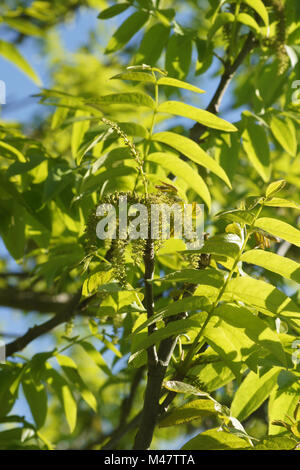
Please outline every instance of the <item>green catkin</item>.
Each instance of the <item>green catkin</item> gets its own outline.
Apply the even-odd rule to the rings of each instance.
[[[188,375],[187,378],[188,383],[196,388],[200,391],[205,392],[207,392],[207,388],[205,383],[200,380],[197,376],[192,375]]]
[[[191,258],[191,265],[196,269],[204,269],[209,266],[211,258],[211,255],[209,254],[203,253],[199,255],[193,255]]]
[[[132,254],[132,256],[133,260],[136,265],[140,265],[142,263],[145,249],[146,244],[146,240],[142,239],[131,240]]]
[[[286,29],[286,19],[284,6],[281,0],[266,0],[266,6],[270,6],[274,13],[276,20],[276,37],[267,40],[266,45],[272,49],[275,53],[279,64],[278,67],[278,75],[283,75],[289,67],[289,57],[287,53],[285,48],[287,32]]]
[[[264,40],[264,44],[274,52],[278,61],[278,75],[283,75],[289,67],[290,60],[285,48],[287,32],[286,23],[285,7],[282,0],[265,0],[265,4],[274,14],[276,21],[276,36],[272,38],[268,38]],[[230,43],[232,35],[232,23],[227,22],[223,28],[223,37],[226,42]],[[240,11],[252,15],[253,10],[246,5],[242,4],[240,6]],[[235,7],[234,5],[230,5],[227,10],[234,14]]]
[[[289,65],[289,58],[285,48],[286,38],[286,23],[284,7],[281,0],[273,0],[273,7],[276,14],[278,20],[276,28],[276,32],[277,36],[275,43],[276,53],[277,58],[279,62],[279,68],[278,72],[280,76],[286,71]]]
[[[125,252],[127,243],[127,240],[115,239],[112,243],[113,250],[112,253],[112,268],[115,279],[117,279],[122,286],[126,287],[126,271]]]
[[[73,316],[66,322],[65,327],[65,336],[70,337],[72,334],[74,327],[74,316]]]
[[[133,142],[131,142],[125,132],[121,130],[121,128],[115,123],[105,118],[102,118],[102,122],[103,122],[116,132],[123,141],[127,147],[128,147],[133,158],[136,162],[138,167],[138,170],[142,178],[145,190],[145,193],[147,193],[147,180],[144,171],[143,166],[143,162],[138,151],[135,146]]]
[[[128,237],[128,233],[126,239],[113,239],[99,240],[96,235],[96,230],[97,224],[101,217],[96,216],[96,209],[99,204],[111,204],[118,210],[120,198],[126,197],[128,209],[132,204],[141,203],[147,207],[148,215],[148,223],[149,231],[148,236],[150,236],[151,219],[151,204],[165,204],[170,206],[180,201],[176,195],[160,192],[140,195],[134,192],[116,192],[104,196],[89,216],[87,225],[85,230],[86,248],[87,254],[91,254],[104,245],[106,252],[106,258],[112,265],[114,276],[122,285],[126,285],[126,269],[125,256],[127,247],[130,243],[133,261],[137,264],[142,264],[146,240],[140,239],[133,240]],[[159,239],[154,241],[154,245],[156,252],[165,241]],[[119,222],[117,216],[117,236],[119,231]],[[160,225],[160,233],[161,231],[161,223]]]

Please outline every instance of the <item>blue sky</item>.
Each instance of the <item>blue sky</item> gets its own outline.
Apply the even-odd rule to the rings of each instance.
[[[0,116],[3,119],[12,121],[15,120],[25,123],[36,113],[45,112],[45,106],[38,104],[38,98],[31,96],[40,92],[40,88],[15,66],[10,62],[0,56],[0,79],[6,83],[7,99],[7,105],[3,106]],[[86,43],[89,35],[90,30],[94,30],[99,21],[97,18],[97,11],[80,8],[72,20],[58,28],[59,35],[67,51],[73,52]],[[27,38],[18,48],[21,53],[31,65],[38,74],[42,82],[42,86],[45,88],[51,87],[51,82],[47,65],[47,60],[40,51],[35,39]],[[11,36],[4,37],[0,28],[0,39],[9,40]]]
[[[0,118],[11,121],[20,121],[26,124],[35,114],[48,112],[48,110],[45,106],[38,104],[38,98],[31,96],[40,92],[40,88],[15,66],[10,62],[0,56],[0,79],[6,83],[7,95],[7,104],[3,106],[0,112]],[[90,31],[95,29],[99,24],[97,17],[98,12],[95,10],[80,8],[71,21],[58,27],[58,31],[61,39],[66,50],[72,53],[87,42]],[[51,87],[51,83],[47,61],[41,52],[39,47],[36,43],[35,39],[28,38],[19,46],[19,50],[31,65],[41,78],[42,83],[42,87],[47,88]],[[193,82],[206,91],[205,95],[201,96],[201,103],[204,107],[208,104],[211,97],[217,86],[219,78],[213,75],[218,65],[218,59],[215,59],[214,69],[199,77],[189,77]],[[223,102],[221,111],[222,117],[232,121],[239,119],[240,114],[240,110],[226,111],[231,103],[231,95],[229,91],[225,97]],[[108,29],[110,35],[124,15],[120,15],[116,21],[101,22],[102,29],[106,33]],[[13,36],[3,35],[3,30],[0,26],[0,39],[8,40]],[[99,51],[103,51],[103,47],[99,46]]]

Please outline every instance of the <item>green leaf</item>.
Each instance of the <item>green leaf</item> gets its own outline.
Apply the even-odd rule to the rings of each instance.
[[[205,110],[199,109],[190,105],[183,103],[175,101],[167,101],[159,105],[158,110],[159,112],[177,115],[183,117],[191,119],[200,123],[210,128],[231,132],[233,132],[237,130],[235,126],[228,122]]]
[[[235,175],[237,171],[239,161],[240,145],[240,138],[237,133],[231,133],[229,134],[221,134],[220,139],[216,139],[216,144],[218,143],[220,144],[215,146],[215,158],[219,163],[222,167],[228,176],[231,181]]]
[[[10,200],[8,204],[9,206],[5,212],[1,210],[1,218],[6,223],[2,223],[0,227],[0,233],[6,246],[6,247],[14,259],[19,260],[24,256],[26,244],[27,243],[25,234],[26,222],[26,213],[24,208],[14,200]]]
[[[292,417],[297,405],[299,398],[300,391],[299,387],[296,383],[287,387],[276,389],[271,393],[268,406],[269,430],[269,435],[275,435],[280,434],[284,431],[284,427],[273,425],[272,422],[275,421],[286,421],[287,417],[288,416]]]
[[[207,40],[210,41],[219,29],[226,24],[234,22],[235,18],[233,14],[228,12],[222,12],[216,16],[216,19],[213,24],[208,33],[208,35]]]
[[[144,106],[154,110],[155,106],[155,103],[152,98],[144,93],[136,92],[126,92],[122,93],[115,93],[102,96],[98,98],[90,104],[98,105],[113,105],[126,104],[138,106]]]
[[[190,370],[191,376],[195,376],[201,385],[201,387],[210,393],[222,387],[233,380],[235,376],[232,371],[225,363],[218,354],[213,351],[211,347],[205,349],[207,350],[196,359],[195,364]]]
[[[33,378],[29,371],[24,377],[22,382],[22,386],[25,396],[30,408],[33,417],[35,422],[38,429],[44,425],[46,419],[47,413],[47,395],[44,384],[36,379]]]
[[[136,169],[129,166],[124,165],[119,167],[107,170],[102,172],[97,175],[92,175],[84,180],[81,189],[83,194],[88,191],[92,192],[93,191],[98,190],[105,181],[109,181],[113,189],[122,177],[126,176],[131,179],[133,175],[136,175],[137,171]]]
[[[238,222],[238,223],[251,225],[253,223],[254,219],[254,214],[249,211],[236,209],[235,210],[225,211],[216,214],[216,217],[224,218],[229,221],[234,222]]]
[[[291,120],[287,119],[280,119],[276,116],[272,116],[270,127],[273,134],[275,138],[286,152],[293,156],[297,155],[297,140],[296,133],[294,125]]]
[[[258,249],[254,250],[250,250],[244,253],[241,258],[241,261],[252,264],[260,266],[272,272],[274,272],[288,279],[293,280],[300,284],[300,264],[292,260],[274,253]]]
[[[88,120],[82,120],[84,121],[80,121],[74,122],[74,123],[72,127],[71,146],[73,158],[76,159],[78,150],[81,144],[85,134],[89,128],[90,124]],[[77,110],[74,117],[79,117],[84,116],[87,114],[85,112],[81,110]],[[79,164],[78,161],[77,164]]]
[[[64,384],[61,388],[61,398],[63,405],[66,417],[70,430],[71,434],[74,430],[76,425],[77,417],[77,405],[70,388],[68,385]]]
[[[57,195],[61,193],[61,191],[73,182],[73,173],[69,170],[64,171],[57,166],[49,169],[48,177],[45,182],[43,193],[42,202],[44,203],[50,200],[53,200]]]
[[[0,369],[0,380],[1,384],[0,391],[0,400],[1,404],[0,413],[0,418],[2,418],[8,414],[12,408],[17,398],[18,393],[18,389],[20,381],[20,368],[13,366],[6,366],[2,369]]]
[[[97,402],[95,397],[91,391],[88,388],[82,379],[78,371],[75,363],[70,357],[62,355],[57,355],[56,358],[59,364],[69,380],[72,385],[79,390],[82,397],[85,401],[92,409],[93,411],[97,412]]]
[[[174,9],[170,8],[168,9],[160,9],[155,11],[155,13],[160,22],[166,26],[170,26],[171,25],[171,21],[173,20],[176,13]]]
[[[123,132],[124,131],[127,135],[132,136],[134,136],[144,138],[148,138],[148,133],[147,129],[143,126],[139,124],[132,122],[117,122],[117,123]]]
[[[273,368],[260,377],[252,371],[248,374],[236,392],[231,406],[231,414],[242,422],[262,405],[262,404],[269,396],[272,391],[277,385],[277,379],[280,369],[274,366]]]
[[[259,35],[261,32],[261,30],[259,26],[253,17],[245,13],[239,13],[236,18],[238,22],[242,23],[243,24],[248,27],[254,29]]]
[[[69,111],[68,107],[66,107],[58,106],[52,116],[51,125],[51,129],[53,130],[57,129],[63,124],[67,117],[69,113]]]
[[[205,279],[207,281],[206,284],[210,284],[218,286],[221,286],[224,279],[224,274],[216,270],[208,268],[204,271],[196,269],[187,268],[182,270],[171,273],[163,277],[153,279],[153,282],[177,282],[175,283],[182,282],[197,284],[205,283]]]
[[[170,337],[175,337],[181,335],[190,330],[194,330],[198,331],[204,321],[203,314],[196,314],[187,319],[173,321],[149,335],[148,335],[146,331],[142,331],[141,333],[137,333],[134,330],[134,343],[131,348],[131,353],[136,353],[137,351],[144,350],[148,349],[152,344],[159,344],[163,340]]]
[[[204,253],[217,255],[229,257],[234,259],[238,255],[242,242],[241,238],[235,234],[221,234],[213,236],[204,242],[204,246],[199,250],[193,250],[194,254],[200,253]]]
[[[269,181],[271,172],[270,159],[270,154],[269,145],[266,133],[263,127],[255,124],[252,121],[248,122],[247,127],[242,134],[243,147],[250,161],[254,167],[257,172],[265,182]]]
[[[203,307],[203,298],[199,296],[190,296],[192,297],[187,297],[181,300],[171,303],[166,307],[160,310],[156,313],[150,318],[137,327],[134,331],[129,337],[130,338],[138,333],[148,326],[165,318],[169,316],[176,315],[176,314],[188,311],[190,312],[193,311],[198,310]]]
[[[33,169],[40,165],[43,162],[47,162],[42,155],[35,155],[35,154],[30,157],[28,161],[24,162],[17,161],[11,164],[9,168],[8,167],[7,175],[8,177],[12,176],[17,175],[28,173]]]
[[[282,179],[271,183],[269,184],[266,190],[266,197],[268,198],[272,196],[284,188],[286,184],[286,181]]]
[[[7,41],[0,40],[0,54],[7,59],[12,62],[26,74],[30,78],[38,85],[41,85],[41,81],[36,73],[30,65],[23,57],[19,52],[15,46],[11,43],[5,42]]]
[[[91,139],[84,139],[79,148],[77,149],[76,154],[76,162],[79,166],[84,156],[94,148],[105,136],[105,132],[101,132],[103,133],[98,134]]]
[[[2,20],[12,28],[28,36],[30,35],[33,36],[40,37],[44,36],[45,32],[43,28],[37,26],[32,22],[27,20],[22,17],[23,15],[20,17],[11,18],[5,15]]]
[[[149,13],[144,11],[137,11],[127,18],[115,32],[109,42],[105,51],[106,54],[112,53],[124,48],[124,47],[130,40],[142,27],[145,24],[149,17]]]
[[[209,416],[217,416],[218,413],[213,402],[208,399],[200,399],[198,400],[194,400],[180,407],[174,409],[164,418],[159,422],[159,427],[167,427],[189,422],[196,419]]]
[[[247,276],[248,277],[241,277],[230,280],[225,291],[226,297],[230,297],[233,300],[238,300],[256,308],[267,315],[283,317],[289,319],[300,319],[300,310],[292,300],[273,286],[261,280],[254,279]]]
[[[117,356],[115,357],[122,358],[122,354],[116,347],[113,343],[113,342],[106,339],[106,338],[101,335],[99,335],[99,338],[102,340],[106,347],[116,355]]]
[[[11,196],[14,200],[16,202],[21,206],[25,208],[28,213],[35,221],[35,222],[40,223],[41,219],[37,214],[26,201],[23,194],[22,194],[17,190],[16,185],[9,181],[5,175],[5,172],[0,172],[0,186],[2,190]],[[41,222],[40,227],[48,230],[48,227]],[[17,221],[21,223],[21,221],[17,218],[13,221],[15,222]],[[1,226],[0,224],[0,228],[2,228]],[[17,237],[17,232],[16,235]]]
[[[111,280],[112,276],[112,272],[111,270],[109,271],[100,271],[93,273],[84,281],[82,289],[82,295],[84,296],[88,296],[94,293],[98,290],[100,286],[107,283]]]
[[[264,204],[265,206],[274,207],[285,207],[300,210],[300,204],[297,203],[293,201],[284,199],[282,198],[274,197],[269,200],[265,201]]]
[[[156,152],[151,154],[147,156],[147,161],[153,162],[161,166],[176,176],[185,180],[188,184],[203,200],[206,204],[209,210],[211,205],[211,198],[206,184],[199,174],[187,163],[174,155],[166,153],[160,152]]]
[[[296,441],[287,437],[283,436],[276,436],[272,437],[270,436],[265,438],[255,446],[254,450],[294,450],[297,444]]]
[[[225,172],[222,167],[220,167],[218,163],[203,150],[195,142],[188,138],[172,132],[160,132],[152,136],[152,140],[161,142],[166,144],[180,152],[191,159],[193,161],[203,166],[218,176],[231,188],[230,182]]]
[[[130,7],[131,5],[128,3],[121,3],[112,6],[102,11],[98,16],[98,18],[103,20],[111,18],[116,16],[120,14]]]
[[[268,324],[258,317],[254,315],[244,307],[225,304],[221,304],[214,312],[215,315],[232,328],[232,332],[234,337],[234,331],[241,332],[257,344],[257,346],[262,347],[269,351],[280,361],[283,366],[286,366],[286,357],[281,343],[278,334],[269,327]],[[240,346],[242,348],[241,343]]]
[[[199,451],[204,450],[225,450],[250,448],[249,443],[245,440],[231,433],[222,431],[216,428],[204,432],[198,435],[186,443],[181,449],[190,451],[195,450]]]
[[[299,247],[300,247],[300,231],[287,223],[277,219],[264,217],[259,219],[255,222],[255,226],[275,236],[283,239]]]
[[[5,431],[0,432],[0,444],[1,450],[14,450],[18,449],[18,450],[22,449],[21,443],[23,431],[24,430],[20,427],[13,427],[15,428],[5,430]]]
[[[169,381],[165,381],[163,384],[164,388],[165,388],[170,391],[178,393],[182,393],[190,395],[203,396],[209,396],[208,393],[202,391],[198,389],[198,388],[187,383],[182,382],[180,381],[173,380]],[[214,402],[213,398],[212,401]]]
[[[26,162],[26,159],[24,155],[16,148],[6,142],[2,141],[0,141],[0,155],[3,157],[16,159],[20,162]]]
[[[154,5],[153,4],[153,0],[136,0],[139,5],[143,8],[147,9],[151,9],[152,10]]]
[[[258,15],[262,18],[266,26],[270,25],[269,24],[269,19],[268,12],[264,4],[261,0],[243,0],[244,4],[245,3],[255,10]]]
[[[170,27],[165,25],[161,23],[156,23],[147,30],[143,38],[136,56],[136,63],[140,64],[141,63],[148,64],[151,66],[155,66],[158,60],[161,55],[166,44],[168,40],[170,31]]]
[[[205,91],[193,85],[175,78],[167,77],[163,77],[158,80],[158,85],[163,85],[170,86],[178,88],[185,89],[198,93],[205,93]]]
[[[81,346],[88,355],[97,366],[104,371],[107,375],[111,376],[111,372],[104,359],[100,353],[92,344],[87,342],[88,341],[80,341],[77,345]]]
[[[169,74],[179,79],[184,79],[187,75],[189,71],[191,63],[192,53],[192,42],[190,37],[181,35],[173,34],[169,39],[166,51],[165,62],[165,67]]]
[[[111,77],[111,79],[117,79],[135,81],[141,82],[146,83],[144,82],[154,83],[156,82],[155,77],[150,73],[143,72],[139,71],[135,72],[127,71],[129,72],[124,72]]]
[[[71,434],[74,430],[76,425],[77,417],[77,405],[70,388],[66,380],[55,370],[47,363],[48,369],[46,372],[46,377],[47,381],[51,387],[58,397],[63,407],[64,411],[69,427]]]
[[[227,366],[231,369],[235,376],[239,378],[246,362],[248,361],[251,355],[255,353],[257,349],[254,342],[244,332],[240,327],[234,326],[226,322],[221,320],[215,315],[210,318],[203,334],[206,340],[213,350],[223,359]]]

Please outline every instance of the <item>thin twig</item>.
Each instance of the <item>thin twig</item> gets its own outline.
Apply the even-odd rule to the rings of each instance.
[[[63,313],[72,300],[72,295],[65,293],[61,293],[56,295],[52,295],[45,292],[36,292],[32,290],[24,290],[13,287],[7,287],[5,288],[0,288],[0,306],[8,307],[28,311],[37,311],[40,313]]]
[[[224,95],[234,76],[237,70],[247,56],[252,50],[256,46],[256,41],[254,36],[252,32],[250,32],[247,37],[242,48],[236,58],[232,64],[228,61],[225,61],[224,70],[218,87],[217,88],[215,93],[206,109],[208,111],[216,115],[219,111],[220,105]],[[197,122],[190,130],[190,136],[194,141],[198,142],[201,136],[205,131],[207,127]]]
[[[63,323],[68,321],[76,312],[83,312],[86,308],[88,303],[94,296],[89,297],[79,304],[81,296],[81,292],[76,293],[65,309],[65,311],[57,314],[47,321],[41,324],[28,329],[26,333],[12,342],[6,345],[6,358],[14,354],[19,351],[23,350],[26,346],[34,340],[55,328],[57,326]]]

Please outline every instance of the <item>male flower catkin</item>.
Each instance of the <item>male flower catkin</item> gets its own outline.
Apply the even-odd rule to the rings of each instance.
[[[86,253],[91,255],[99,249],[106,248],[106,259],[111,263],[115,278],[124,286],[126,283],[126,250],[130,244],[131,250],[131,257],[136,264],[140,264],[143,259],[146,239],[142,238],[131,239],[129,229],[127,229],[127,233],[125,238],[119,237],[119,233],[120,223],[118,211],[120,201],[126,200],[127,206],[127,213],[130,221],[130,206],[137,204],[141,204],[146,207],[148,220],[147,219],[148,232],[146,238],[151,238],[151,228],[153,229],[151,217],[151,206],[155,204],[157,205],[164,204],[170,206],[179,201],[176,195],[162,192],[143,194],[141,195],[134,192],[116,192],[104,196],[95,207],[89,216],[85,232],[86,244]],[[116,232],[113,238],[108,237],[104,240],[97,239],[97,223],[101,220],[101,216],[97,216],[97,207],[101,204],[105,204],[113,206],[116,210]],[[161,245],[162,240],[154,240],[154,246],[157,251]],[[161,236],[161,223],[158,231]]]

